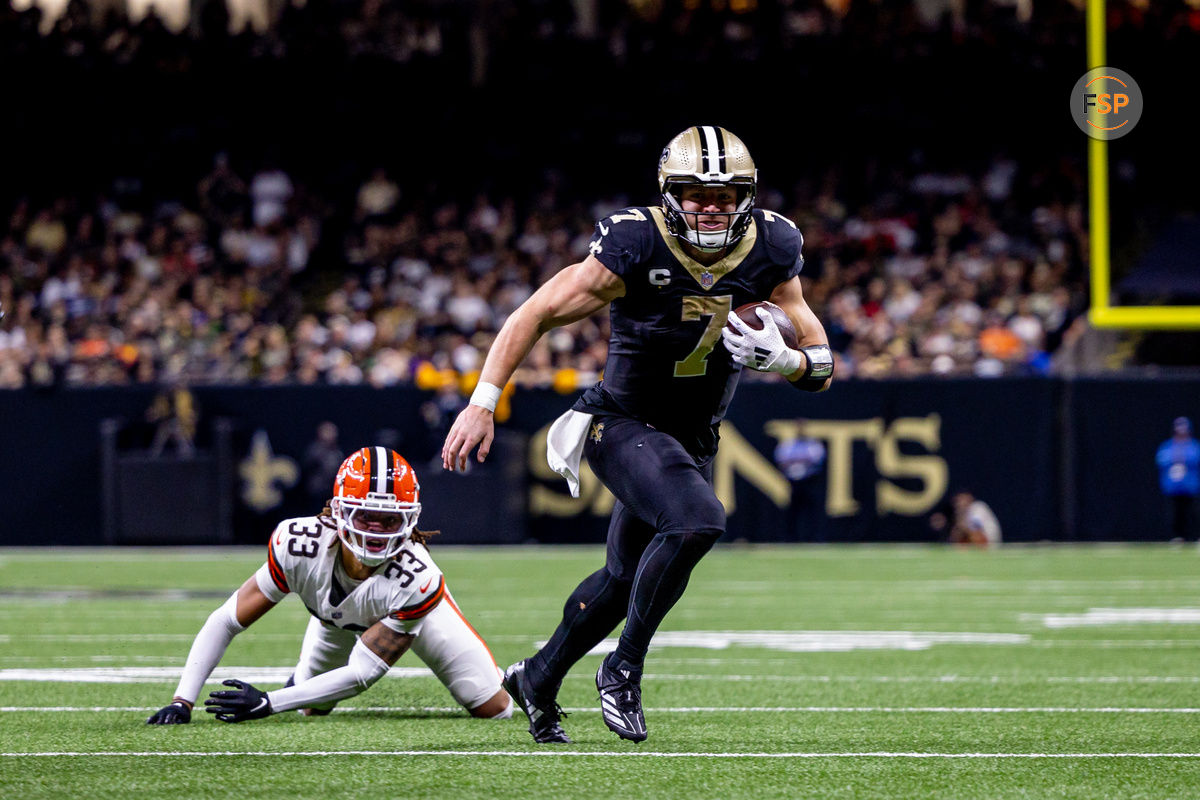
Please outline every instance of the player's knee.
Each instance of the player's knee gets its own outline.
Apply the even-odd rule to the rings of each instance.
[[[633,558],[631,563],[616,562],[610,558],[610,563],[606,565],[605,570],[610,577],[609,588],[618,590],[618,594],[623,593],[626,602],[636,575],[637,560]]]
[[[496,694],[480,705],[469,709],[469,713],[475,718],[502,719],[511,718],[513,713],[513,705],[511,697],[501,688]]]
[[[710,528],[693,531],[683,532],[678,534],[680,542],[678,551],[689,561],[694,563],[699,561],[715,544],[724,532],[723,529],[714,529]]]
[[[590,606],[615,604],[623,607],[627,604],[632,585],[632,577],[623,579],[612,572],[606,566],[585,578],[568,598],[564,606],[564,617],[573,617],[576,611]]]
[[[710,537],[715,541],[725,532],[726,518],[724,507],[715,496],[700,500],[666,517],[658,531],[667,534],[685,533],[703,537]]]
[[[303,716],[310,717],[316,717],[327,716],[332,713],[333,708],[338,704],[334,703],[317,707],[310,707],[299,709],[298,710]]]

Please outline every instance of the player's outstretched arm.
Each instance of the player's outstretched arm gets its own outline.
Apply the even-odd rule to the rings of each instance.
[[[370,627],[354,645],[346,665],[290,686],[266,693],[243,681],[229,680],[223,683],[231,689],[212,692],[205,702],[206,711],[215,715],[218,720],[231,723],[262,718],[275,713],[337,701],[363,692],[381,678],[411,645],[413,635],[396,631],[381,620]]]
[[[185,724],[190,722],[191,712],[198,694],[234,637],[272,608],[276,604],[263,594],[253,575],[225,603],[211,614],[194,640],[172,702],[147,719],[147,724],[158,725]]]
[[[585,318],[624,294],[624,282],[590,254],[584,261],[565,268],[543,285],[508,318],[490,349],[480,376],[481,389],[491,388],[496,393],[504,386],[540,337],[549,330]],[[471,451],[478,445],[477,460],[482,463],[488,455],[494,435],[494,397],[489,406],[478,390],[469,405],[459,414],[446,438],[442,453],[444,469],[464,471]]]

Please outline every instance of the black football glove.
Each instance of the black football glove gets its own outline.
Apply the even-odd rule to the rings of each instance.
[[[186,724],[190,722],[190,707],[182,701],[175,701],[161,709],[147,719],[146,724],[155,725],[169,725]]]
[[[214,691],[205,701],[206,711],[216,715],[216,719],[224,722],[231,723],[263,718],[273,713],[267,694],[251,685],[239,680],[233,679],[223,681],[223,685],[236,688],[231,691]]]

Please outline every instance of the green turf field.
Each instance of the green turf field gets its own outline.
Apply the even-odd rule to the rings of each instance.
[[[918,547],[720,547],[701,563],[681,604],[668,617],[647,665],[644,694],[650,739],[639,746],[617,739],[600,721],[593,678],[598,656],[588,656],[566,680],[561,696],[573,745],[535,746],[519,718],[504,722],[470,720],[410,653],[389,676],[324,719],[290,714],[229,726],[197,713],[188,727],[148,727],[143,719],[169,700],[191,639],[210,611],[260,564],[262,550],[0,550],[0,797],[462,798],[831,798],[1183,798],[1200,796],[1200,558],[1195,546],[1016,547],[990,552]],[[602,558],[601,548],[439,548],[432,549],[459,604],[503,665],[529,654],[552,631],[566,595]],[[292,597],[234,642],[221,665],[237,676],[268,668],[262,688],[278,687],[296,658],[307,612]]]

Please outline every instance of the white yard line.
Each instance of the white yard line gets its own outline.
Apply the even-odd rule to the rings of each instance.
[[[1166,639],[1144,640],[1108,639],[1032,639],[1027,646],[1044,649],[1079,647],[1079,648],[1120,649],[1146,649],[1150,648],[1159,649],[1193,648],[1200,647],[1200,639]]]
[[[1194,625],[1200,623],[1200,607],[1127,607],[1123,608],[1100,607],[1088,609],[1085,613],[1067,614],[1021,614],[1018,619],[1023,622],[1039,622],[1048,628],[1057,629],[1090,626],[1126,626],[1150,624],[1185,624]]]
[[[20,668],[0,669],[0,682],[17,681],[115,684],[176,682],[182,670],[177,666],[147,666],[127,667],[35,668]],[[218,666],[210,675],[209,682],[237,678],[252,683],[284,683],[294,670],[294,667]],[[429,668],[400,666],[391,668],[388,674],[389,678],[424,678],[434,676]]]
[[[755,594],[776,593],[787,590],[791,595],[822,594],[832,588],[877,587],[881,584],[919,593],[936,592],[983,592],[998,593],[1011,598],[1010,592],[1019,588],[1023,597],[1018,602],[1025,603],[1030,595],[1041,592],[1056,596],[1065,593],[1077,594],[1084,590],[1093,589],[1097,595],[1109,596],[1115,591],[1145,592],[1150,591],[1170,592],[1200,587],[1200,578],[1150,579],[990,579],[982,578],[912,579],[816,578],[808,577],[797,583],[782,580],[766,581],[744,581],[722,580],[707,581],[706,585],[716,589],[743,591]]]
[[[887,759],[1198,759],[1200,753],[1117,752],[1113,753],[984,753],[978,752],[956,753],[872,751],[860,752],[717,752],[589,751],[547,750],[529,751],[475,750],[446,751],[439,750],[338,750],[334,751],[223,751],[214,752],[196,751],[168,752],[136,751],[99,751],[93,752],[71,751],[0,752],[0,757],[12,758],[73,757],[86,758],[105,757],[160,758],[196,757],[317,757],[346,756],[417,756],[463,758],[485,757],[548,758],[576,757],[583,758],[696,758],[719,759],[851,759],[862,758]]]
[[[647,673],[644,679],[653,681],[744,683],[749,682],[884,684],[984,684],[988,685],[1085,684],[1137,685],[1146,684],[1200,684],[1200,676],[1098,676],[936,675],[923,676],[763,674]],[[116,684],[121,683],[172,683],[178,680],[182,667],[178,665],[163,666],[124,666],[59,668],[18,668],[0,669],[0,682],[16,681]],[[209,682],[218,682],[226,678],[237,678],[254,683],[283,683],[293,670],[293,666],[222,666],[214,670]],[[386,678],[393,679],[428,678],[433,674],[428,668],[400,666],[390,668]],[[591,681],[591,676],[581,672],[568,678]]]
[[[1081,714],[1200,714],[1200,707],[1077,707],[1055,706],[1029,707],[873,706],[673,706],[669,707],[646,707],[646,713],[872,713],[892,714],[915,713],[956,714],[1017,714],[1028,713]],[[159,707],[75,706],[0,706],[0,712],[50,713],[75,712],[115,712],[142,713],[155,711]],[[413,712],[440,713],[461,711],[460,707],[374,706],[345,706],[335,709],[335,713],[356,712]],[[569,713],[585,713],[596,711],[595,707],[571,707],[563,709]]]
[[[1094,647],[1101,648],[1173,648],[1200,647],[1200,638],[1146,639],[1047,639],[1035,638],[1023,633],[990,632],[986,633],[977,632],[893,632],[921,639],[925,642],[941,644],[988,644],[994,646],[1009,645],[1040,648]],[[67,634],[0,634],[0,644],[35,642],[75,643],[138,642],[178,642],[191,643],[196,636],[193,632],[176,634],[159,633]],[[489,642],[517,643],[535,645],[541,642],[541,637],[522,635],[495,635],[487,637]],[[870,635],[878,632],[851,631],[827,632],[831,637],[836,632],[843,641],[869,642]],[[257,633],[253,634],[256,640],[297,641],[300,637],[290,633]],[[815,632],[775,632],[785,636],[801,636]],[[928,637],[934,637],[941,641],[933,641]],[[687,632],[672,632],[678,635]]]
[[[874,683],[989,683],[994,684],[1009,683],[1020,684],[1044,682],[1049,683],[1198,683],[1200,679],[1189,676],[1160,678],[1152,676],[1127,678],[1118,676],[1076,677],[967,676],[820,676],[753,674],[684,674],[646,673],[643,679],[688,682],[744,682],[767,681],[790,683],[825,682]],[[587,675],[570,677],[591,678]]]
[[[146,641],[161,642],[185,642],[190,644],[195,638],[196,632],[175,634],[157,633],[69,634],[0,634],[0,644],[9,644],[15,642],[99,643],[112,642]],[[256,640],[290,641],[299,642],[303,636],[292,633],[262,633],[256,631],[253,635]],[[532,636],[504,635],[488,636],[488,642],[498,642],[532,644],[536,637]]]

